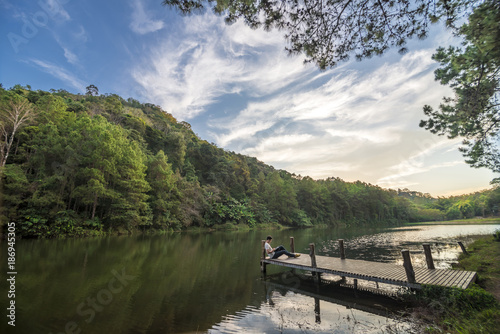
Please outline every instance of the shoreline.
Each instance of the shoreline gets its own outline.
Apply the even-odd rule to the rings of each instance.
[[[28,237],[17,234],[15,238],[28,239],[59,239],[104,237],[117,236],[150,235],[158,235],[176,233],[202,233],[225,232],[240,232],[260,230],[279,230],[301,228],[297,227],[285,226],[277,223],[267,225],[259,224],[251,227],[244,224],[228,224],[217,226],[189,227],[185,229],[168,229],[164,230],[158,229],[153,229],[141,230],[143,229],[127,230],[122,228],[110,231],[80,228],[75,234],[57,234],[48,233],[47,235],[35,237]],[[460,225],[483,224],[500,224],[500,217],[494,217],[490,218],[476,218],[447,221],[416,222],[412,223],[402,223],[394,225],[390,224],[381,224],[385,226],[398,227],[436,225]],[[346,228],[353,227],[353,225],[343,223],[335,226],[321,225],[302,227],[303,228],[337,228],[341,227]],[[7,235],[4,231],[0,231],[0,239],[5,239]],[[361,224],[361,226],[369,226],[372,224]],[[380,224],[373,224],[373,226],[380,226]]]
[[[480,224],[500,224],[500,217],[493,217],[489,218],[477,218],[463,219],[447,221],[436,221],[424,222],[406,223],[402,224],[405,226],[424,225],[457,225]]]
[[[458,263],[452,268],[477,272],[478,278],[475,284],[464,290],[453,288],[439,288],[428,286],[420,294],[409,298],[415,298],[411,313],[415,322],[421,324],[426,332],[467,333],[495,333],[500,327],[500,229],[492,236],[482,236],[467,247],[469,254],[461,254],[458,259]]]

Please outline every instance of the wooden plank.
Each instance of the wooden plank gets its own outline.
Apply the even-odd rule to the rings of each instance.
[[[446,287],[450,287],[453,286],[453,282],[455,281],[455,276],[457,276],[456,274],[452,273],[448,274],[447,272],[439,282],[437,282],[437,285]]]
[[[465,271],[459,271],[459,274],[454,276],[449,282],[447,286],[454,287],[452,286],[457,286],[461,285],[461,283],[468,275],[469,274]]]
[[[454,282],[462,276],[462,274],[461,272],[451,271],[452,272],[448,272],[445,280],[437,283],[440,284],[438,285],[449,287],[453,286]]]
[[[454,270],[448,270],[447,275],[447,280],[442,283],[443,286],[453,286],[454,282],[461,276],[462,276],[462,271]]]
[[[384,266],[377,268],[375,264],[371,264],[371,266],[366,270],[370,273],[374,275],[390,278],[396,276],[400,273],[401,273],[400,268],[394,267],[390,267]]]
[[[417,282],[422,284],[426,284],[426,283],[434,274],[433,270],[421,268],[416,268],[416,272]]]
[[[464,274],[460,275],[460,277],[456,278],[447,285],[447,286],[452,287],[461,287],[461,286],[465,281],[466,283],[467,278],[469,277],[469,273],[465,272]]]
[[[475,282],[477,278],[477,273],[473,272],[471,272],[471,275],[468,281],[463,283],[464,284],[460,287],[463,289],[465,289],[469,287],[470,285],[471,284]]]
[[[449,286],[446,284],[448,277],[449,279],[449,274],[446,272],[441,272],[438,280],[435,281],[434,284],[440,286]]]
[[[426,269],[427,273],[423,278],[421,282],[425,284],[427,284],[430,282],[431,282],[436,279],[436,273],[440,271],[439,269],[429,270],[431,269]]]
[[[394,279],[401,281],[405,281],[406,283],[407,279],[407,276],[405,271],[404,268],[400,268],[399,272],[398,274],[394,276]]]
[[[445,282],[448,276],[446,271],[438,271],[435,279],[433,283],[435,285],[443,285],[443,282]]]
[[[467,272],[465,271],[457,271],[458,273],[458,275],[455,275],[451,281],[449,286],[456,286],[460,285],[460,282],[464,279],[467,274]]]
[[[467,275],[463,277],[463,279],[457,283],[457,287],[464,288],[463,286],[468,287],[471,283],[472,278],[476,275],[475,274],[474,272],[467,272]]]

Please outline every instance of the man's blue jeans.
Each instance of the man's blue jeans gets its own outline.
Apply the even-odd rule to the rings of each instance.
[[[294,257],[295,255],[287,251],[284,247],[284,246],[281,245],[276,248],[274,256],[273,255],[272,259],[276,259],[282,255],[284,254],[290,257]]]

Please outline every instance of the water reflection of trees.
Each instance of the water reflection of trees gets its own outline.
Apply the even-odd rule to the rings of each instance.
[[[183,235],[175,234],[164,237],[123,237],[99,239],[47,240],[24,241],[19,243],[19,268],[25,268],[18,278],[19,293],[16,297],[18,304],[23,306],[20,317],[31,320],[20,322],[20,330],[26,332],[64,332],[67,322],[75,322],[84,333],[100,333],[151,332],[173,333],[185,331],[205,330],[222,319],[223,315],[240,310],[253,303],[258,304],[252,292],[257,280],[249,282],[248,277],[259,275],[256,257],[248,256],[248,251],[241,245],[243,236],[249,243],[248,236],[235,234],[201,234]],[[113,276],[112,270],[122,270],[135,278],[120,292],[112,295],[113,300],[102,308],[88,324],[88,316],[80,316],[77,311],[78,305],[107,287]]]

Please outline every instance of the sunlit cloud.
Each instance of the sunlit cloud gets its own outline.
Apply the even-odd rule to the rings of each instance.
[[[58,33],[53,33],[55,41],[56,41],[64,52],[64,57],[66,58],[67,62],[73,65],[77,65],[79,64],[79,60],[77,55],[68,47],[66,43],[62,41],[62,37],[57,34]]]
[[[71,16],[69,14],[64,8],[60,1],[56,0],[47,0],[44,2],[39,2],[39,5],[43,3],[43,8],[52,16],[57,16],[61,19],[65,21],[67,21],[71,20]]]
[[[141,34],[141,35],[157,31],[163,29],[165,25],[163,21],[153,19],[150,13],[147,13],[143,6],[142,2],[139,0],[134,0],[131,2],[132,10],[132,20],[130,24],[130,29],[136,33]]]
[[[51,63],[36,59],[31,59],[29,62],[35,65],[45,72],[77,89],[77,90],[81,92],[85,91],[85,85],[83,81],[78,78],[73,74],[67,70],[57,65]]]
[[[281,33],[254,31],[240,22],[228,27],[222,19],[210,13],[202,15],[184,18],[178,34],[172,34],[159,46],[151,51],[148,61],[135,68],[132,73],[133,77],[144,90],[144,94],[147,99],[159,104],[180,119],[188,120],[207,111],[208,106],[216,102],[225,94],[238,94],[244,90],[251,97],[260,97],[274,93],[314,72],[314,67],[302,65],[302,59],[287,57],[284,51]]]
[[[341,175],[349,180],[359,179],[375,182],[391,173],[399,173],[396,167],[405,159],[414,158],[423,154],[421,144],[429,138],[434,142],[436,137],[422,131],[417,135],[419,119],[423,116],[420,111],[424,104],[439,101],[447,91],[433,80],[433,63],[430,59],[431,49],[408,54],[392,65],[384,65],[372,71],[362,72],[347,68],[331,71],[329,77],[319,72],[308,75],[309,80],[318,84],[305,88],[299,81],[287,86],[286,90],[250,101],[244,109],[222,119],[210,119],[209,126],[215,130],[211,132],[219,145],[257,157],[261,160],[289,171],[318,178]]]
[[[72,35],[73,40],[74,40],[79,43],[85,43],[88,41],[89,37],[87,32],[84,27],[80,25],[78,28]]]
[[[420,166],[414,165],[406,162],[401,164],[399,167],[404,167],[400,171],[400,173],[389,175],[391,176],[384,177],[377,180],[377,184],[384,187],[391,188],[399,188],[408,183],[406,179],[410,176],[418,174],[425,173],[431,171],[435,169],[442,168],[451,167],[464,164],[464,161],[460,160],[454,160],[456,161],[451,161],[429,165],[420,164]]]
[[[63,48],[64,52],[64,55],[68,62],[72,64],[77,64],[78,62],[78,58],[72,51],[67,48]]]
[[[389,188],[396,188],[407,187],[409,178],[419,174],[426,173],[439,168],[451,167],[464,164],[464,160],[455,160],[440,162],[434,162],[433,157],[443,155],[452,152],[456,152],[460,140],[449,140],[445,138],[433,136],[421,141],[417,141],[414,147],[412,155],[406,158],[401,157],[399,162],[393,166],[387,168],[388,175],[378,179],[376,184]]]

